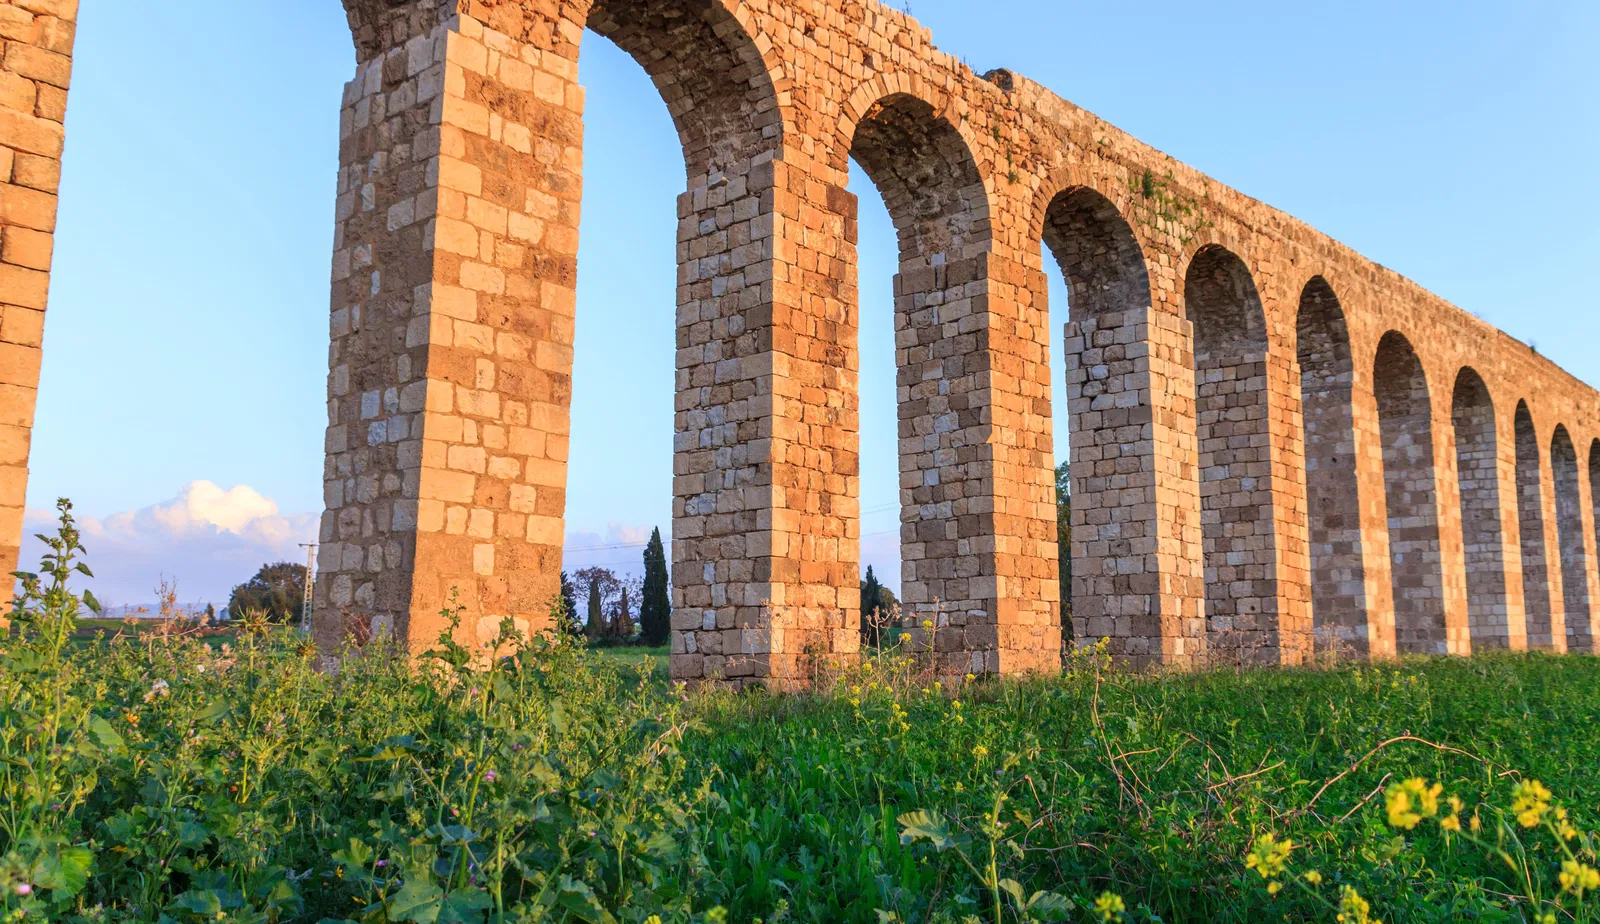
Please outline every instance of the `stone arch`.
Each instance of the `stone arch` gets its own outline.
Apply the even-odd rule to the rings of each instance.
[[[1144,254],[1131,228],[1115,204],[1098,191],[1087,187],[1076,187],[1059,192],[1046,208],[1041,237],[1068,281],[1070,320],[1080,323],[1089,318],[1129,312],[1142,316],[1151,302],[1150,280]]]
[[[1581,489],[1575,446],[1565,426],[1558,424],[1553,434],[1550,452],[1562,586],[1567,651],[1593,652],[1595,642],[1591,625],[1591,602],[1588,591],[1589,562],[1583,532],[1583,516],[1581,506]]]
[[[666,103],[679,133],[690,183],[721,173],[744,174],[752,158],[783,146],[785,114],[778,83],[785,82],[781,65],[762,49],[765,45],[742,4],[697,0],[594,0],[585,25],[632,56],[648,73]]]
[[[1514,417],[1517,501],[1528,645],[1533,648],[1552,648],[1555,642],[1553,628],[1553,598],[1546,537],[1542,452],[1536,428],[1525,400],[1518,403]]]
[[[1199,250],[1186,271],[1184,286],[1185,309],[1192,328],[1196,394],[1196,432],[1205,576],[1205,602],[1209,644],[1227,659],[1279,660],[1277,569],[1272,508],[1272,466],[1268,415],[1267,370],[1268,335],[1262,304],[1249,270],[1236,254],[1215,244]]]
[[[1117,638],[1117,601],[1136,599],[1142,578],[1120,562],[1134,561],[1141,539],[1154,540],[1153,523],[1130,516],[1136,512],[1121,504],[1127,490],[1154,490],[1154,477],[1141,455],[1141,446],[1128,440],[1129,429],[1141,426],[1146,412],[1127,401],[1142,389],[1148,359],[1127,348],[1148,317],[1152,290],[1144,255],[1130,227],[1114,203],[1095,189],[1078,185],[1056,193],[1044,210],[1040,236],[1067,282],[1069,317],[1063,341],[1069,423],[1072,510],[1072,548],[1059,550],[1070,565],[1072,591],[1062,600],[1072,614],[1074,639]],[[1159,637],[1159,629],[1138,626],[1137,634]],[[1123,619],[1125,632],[1136,630]]]
[[[1364,654],[1369,647],[1368,619],[1352,405],[1354,366],[1345,314],[1335,292],[1322,275],[1311,278],[1302,290],[1296,324],[1296,354],[1300,372],[1310,552],[1313,623],[1316,630]]]
[[[1381,338],[1374,360],[1374,386],[1381,436],[1397,645],[1400,652],[1447,654],[1447,645],[1430,396],[1422,364],[1406,336],[1392,330]]]
[[[990,245],[989,198],[972,149],[956,126],[934,104],[910,93],[896,92],[875,101],[865,109],[855,124],[849,152],[878,189],[894,222],[899,239],[902,276],[916,270],[957,265],[987,251]]]
[[[1454,430],[1464,548],[1469,634],[1473,648],[1503,648],[1511,646],[1510,613],[1506,579],[1495,412],[1489,392],[1481,376],[1472,367],[1463,367],[1456,378],[1452,400],[1452,425]]]

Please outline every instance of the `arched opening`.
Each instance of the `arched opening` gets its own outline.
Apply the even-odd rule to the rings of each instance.
[[[1192,323],[1196,388],[1196,430],[1204,555],[1207,632],[1211,648],[1224,659],[1278,661],[1277,588],[1272,509],[1272,478],[1267,396],[1267,334],[1262,306],[1249,270],[1235,254],[1213,244],[1198,251],[1188,268],[1183,289],[1188,319]]]
[[[1519,400],[1514,419],[1516,462],[1517,503],[1528,643],[1531,648],[1553,648],[1551,578],[1546,543],[1546,526],[1543,497],[1543,477],[1540,442],[1526,402]]]
[[[994,606],[978,587],[987,567],[975,540],[993,525],[985,522],[982,495],[991,489],[972,483],[985,477],[977,465],[988,383],[983,349],[963,323],[982,307],[975,303],[973,284],[982,278],[981,258],[989,250],[988,199],[974,157],[958,130],[927,101],[899,92],[871,104],[856,125],[849,154],[880,194],[898,236],[899,264],[893,283],[893,319],[898,439],[900,534],[900,601],[906,618],[916,626],[928,620],[937,624],[935,646],[945,654],[944,670],[960,672],[994,670],[975,649],[965,630],[967,612]]]
[[[1397,646],[1401,652],[1447,654],[1439,531],[1429,391],[1421,363],[1407,338],[1392,330],[1381,339],[1374,362],[1374,386],[1380,422]]]
[[[1319,642],[1348,646],[1360,655],[1368,652],[1369,640],[1361,523],[1355,464],[1355,446],[1351,399],[1354,369],[1344,313],[1334,292],[1324,278],[1317,275],[1303,288],[1297,319],[1297,349],[1303,414],[1313,622]]]
[[[1591,621],[1591,604],[1588,589],[1589,563],[1583,531],[1583,517],[1581,507],[1581,488],[1575,447],[1565,426],[1557,425],[1552,439],[1551,464],[1555,497],[1555,511],[1560,557],[1567,650],[1593,653],[1595,641]]]
[[[1134,329],[1145,321],[1152,298],[1145,259],[1131,229],[1114,204],[1098,192],[1082,187],[1059,192],[1046,209],[1042,242],[1055,259],[1066,282],[1069,320],[1065,337],[1066,418],[1057,417],[1056,439],[1069,444],[1070,498],[1069,548],[1063,548],[1063,626],[1070,615],[1073,639],[1086,641],[1117,636],[1117,608],[1106,606],[1139,595],[1138,575],[1127,566],[1154,537],[1154,519],[1132,519],[1122,492],[1143,490],[1153,497],[1156,476],[1139,452],[1139,437],[1148,418],[1148,409],[1129,405],[1123,397],[1142,388],[1142,356],[1128,350]],[[1160,637],[1159,625],[1127,626],[1134,636]]]
[[[1454,429],[1464,547],[1469,633],[1473,648],[1505,648],[1511,645],[1502,528],[1495,413],[1487,387],[1480,376],[1472,368],[1463,368],[1457,376],[1452,398],[1452,423]]]

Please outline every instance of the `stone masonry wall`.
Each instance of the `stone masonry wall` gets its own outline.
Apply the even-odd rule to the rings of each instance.
[[[1243,660],[1295,663],[1323,644],[1375,656],[1499,647],[1596,645],[1598,395],[1522,345],[1302,224],[1179,163],[1014,73],[973,73],[909,16],[869,0],[345,0],[358,62],[343,101],[330,308],[330,372],[318,634],[327,650],[392,634],[416,648],[458,617],[462,641],[488,646],[506,622],[526,632],[546,628],[561,566],[575,332],[605,322],[577,311],[577,262],[583,167],[581,45],[586,29],[626,50],[650,75],[679,132],[686,179],[678,207],[672,674],[689,683],[800,685],[820,666],[856,657],[859,640],[859,287],[856,261],[858,196],[882,194],[896,225],[901,257],[895,288],[904,593],[915,635],[945,674],[1052,671],[1061,649],[1051,468],[1056,438],[1072,446],[1074,636],[1134,665]],[[75,10],[73,0],[0,0],[0,555],[16,557]],[[1519,401],[1527,404],[1536,462],[1565,434],[1554,476],[1528,481],[1511,423]],[[1048,273],[1066,278],[1070,321],[1058,340],[1048,326]],[[1050,407],[1052,377],[1066,377],[1068,408]],[[847,189],[852,157],[876,189]],[[1567,610],[1589,613],[1589,630],[1560,621]],[[1464,403],[1456,386],[1468,368],[1477,382]]]
[[[77,0],[0,0],[0,574],[16,570],[22,532],[30,445],[42,353],[44,318],[48,295],[64,141],[64,128],[78,6]],[[0,602],[0,609],[8,608],[8,599]]]

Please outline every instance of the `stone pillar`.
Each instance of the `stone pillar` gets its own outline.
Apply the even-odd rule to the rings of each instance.
[[[0,0],[0,165],[0,574],[16,570],[22,533],[31,437],[41,361],[42,337],[53,251],[67,103],[78,0]],[[9,577],[0,607],[0,629],[5,625],[3,609],[9,607]]]
[[[1364,577],[1362,590],[1366,603],[1366,621],[1364,629],[1367,656],[1374,659],[1393,658],[1397,653],[1395,607],[1381,426],[1369,366],[1356,364],[1356,383],[1351,392],[1352,430],[1355,444],[1353,457],[1358,499],[1357,513],[1363,557]]]
[[[1448,654],[1463,656],[1471,654],[1471,647],[1465,557],[1465,543],[1461,503],[1461,490],[1456,467],[1457,452],[1451,409],[1452,395],[1448,389],[1436,388],[1433,393],[1436,405],[1431,416],[1435,451],[1433,455],[1438,533],[1441,603],[1445,633],[1445,649]]]
[[[1582,540],[1587,567],[1585,576],[1589,606],[1589,634],[1594,650],[1590,653],[1600,654],[1600,549],[1597,545],[1597,521],[1595,515],[1594,450],[1590,449],[1590,464],[1584,464],[1583,457],[1578,458],[1578,515],[1581,519]],[[1580,444],[1578,451],[1583,451]]]
[[[903,599],[915,624],[936,623],[932,640],[941,673],[953,675],[1054,670],[1060,665],[1059,592],[1053,518],[1052,444],[1049,423],[1044,287],[1043,275],[989,252],[963,260],[908,269],[896,277],[896,320],[901,430]]]
[[[1496,414],[1496,443],[1501,552],[1504,562],[1506,621],[1510,647],[1514,650],[1526,650],[1530,645],[1528,612],[1526,603],[1519,513],[1517,451],[1515,416],[1502,411]]]
[[[1080,645],[1105,640],[1114,658],[1133,667],[1161,664],[1196,666],[1206,649],[1194,428],[1194,376],[1186,322],[1174,313],[1145,307],[1141,310],[1101,312],[1067,324],[1063,331],[1067,399],[1070,411],[1074,627]]]
[[[1289,665],[1302,663],[1311,655],[1313,646],[1310,577],[1310,537],[1307,492],[1306,451],[1300,376],[1293,343],[1280,341],[1271,348],[1265,360],[1269,483],[1270,499],[1273,576],[1270,586],[1271,604],[1267,617],[1268,658],[1274,663]]]
[[[692,683],[798,685],[822,662],[847,658],[859,651],[859,475],[855,276],[855,198],[840,188],[815,185],[803,170],[769,159],[739,166],[740,174],[704,177],[680,202],[680,278],[672,677]]]
[[[332,299],[326,492],[317,583],[318,637],[325,649],[392,631],[413,649],[429,646],[447,622],[441,611],[459,608],[463,644],[487,644],[508,616],[525,632],[544,628],[557,591],[563,530],[581,159],[581,105],[574,60],[511,40],[467,16],[427,15],[437,2],[354,25],[365,56],[345,93]]]

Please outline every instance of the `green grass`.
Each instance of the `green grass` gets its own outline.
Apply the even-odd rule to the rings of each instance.
[[[1012,922],[1039,920],[1169,922],[1334,921],[1343,887],[1358,889],[1382,921],[1597,921],[1592,896],[1559,895],[1561,861],[1596,864],[1591,835],[1562,844],[1547,828],[1523,829],[1508,810],[1518,780],[1541,779],[1584,832],[1594,830],[1600,797],[1600,660],[1586,656],[1504,655],[1309,669],[1138,676],[1107,671],[1086,655],[1057,678],[936,688],[915,655],[875,657],[805,694],[711,693],[689,698],[665,680],[663,650],[537,645],[485,673],[467,650],[445,643],[421,661],[349,653],[337,673],[316,671],[316,652],[292,633],[241,634],[226,654],[195,639],[57,642],[63,596],[44,596],[19,614],[24,634],[0,639],[0,919],[80,921],[463,921],[778,922]],[[1477,840],[1503,846],[1515,865],[1439,825],[1445,806],[1410,831],[1390,825],[1385,791],[1413,776],[1436,782],[1485,825]],[[1261,835],[1293,840],[1276,896],[1243,859]],[[1098,916],[1092,903],[1111,892],[1127,909]]]

